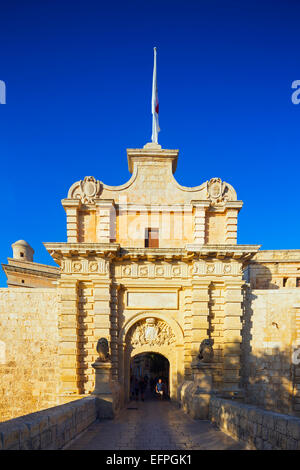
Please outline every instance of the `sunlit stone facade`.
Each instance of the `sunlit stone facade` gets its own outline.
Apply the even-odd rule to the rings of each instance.
[[[181,382],[191,378],[191,363],[196,357],[203,339],[212,338],[214,346],[214,387],[229,393],[239,392],[243,292],[243,270],[260,246],[237,244],[237,218],[242,205],[231,185],[215,177],[193,188],[180,186],[174,178],[179,151],[162,149],[159,145],[148,144],[142,149],[127,149],[128,163],[132,178],[122,186],[108,186],[93,177],[87,177],[71,186],[67,198],[62,200],[67,218],[67,243],[45,243],[47,250],[61,267],[59,325],[60,392],[62,396],[90,393],[94,387],[94,372],[91,366],[97,356],[95,349],[98,338],[105,337],[109,340],[112,363],[112,379],[119,382],[125,398],[128,397],[130,359],[139,353],[151,351],[164,355],[170,362],[170,396],[177,399],[177,389]],[[152,340],[149,334],[149,318],[152,322]],[[138,326],[140,334],[133,334]]]

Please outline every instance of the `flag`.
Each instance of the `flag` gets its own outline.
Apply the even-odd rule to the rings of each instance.
[[[154,47],[154,63],[153,74],[152,95],[152,142],[154,143],[158,143],[158,132],[160,131],[159,124],[158,116],[159,112],[159,105],[157,89],[156,63],[156,47]]]

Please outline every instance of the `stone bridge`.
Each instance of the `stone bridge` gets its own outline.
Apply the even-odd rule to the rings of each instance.
[[[57,449],[86,450],[98,449],[109,450],[163,450],[274,449],[300,449],[300,419],[292,416],[275,413],[229,400],[212,397],[209,406],[209,420],[196,420],[185,414],[176,402],[160,401],[131,402],[112,420],[99,419],[99,399],[92,396],[0,423],[0,450]]]

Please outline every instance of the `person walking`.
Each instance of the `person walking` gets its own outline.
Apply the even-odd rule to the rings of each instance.
[[[159,394],[160,401],[161,400],[163,400],[164,396],[164,385],[161,378],[159,378],[157,383],[156,386],[155,390],[157,394]]]

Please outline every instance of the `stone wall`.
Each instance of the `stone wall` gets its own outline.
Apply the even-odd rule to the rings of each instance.
[[[300,368],[292,360],[292,356],[295,350],[300,347],[300,290],[294,289],[275,289],[273,290],[247,290],[245,298],[245,307],[243,319],[242,340],[242,385],[246,393],[246,402],[282,413],[296,414],[300,413]]]
[[[209,411],[210,415],[210,420],[223,431],[235,439],[245,442],[250,449],[265,450],[300,450],[300,419],[295,417],[263,410],[254,406],[241,404],[233,401],[212,397],[210,403]]]
[[[250,285],[252,289],[265,289],[300,288],[300,250],[260,250],[252,259],[246,269],[244,274],[245,278]]]
[[[67,445],[70,441],[83,431],[97,419],[97,399],[94,397],[86,397],[69,403],[7,421],[0,424],[0,450],[51,450],[60,449]]]
[[[0,421],[6,420],[53,406],[57,404],[58,376],[58,358],[57,354],[58,342],[58,317],[57,313],[58,301],[57,289],[45,288],[28,289],[24,288],[1,288],[0,293]]]

